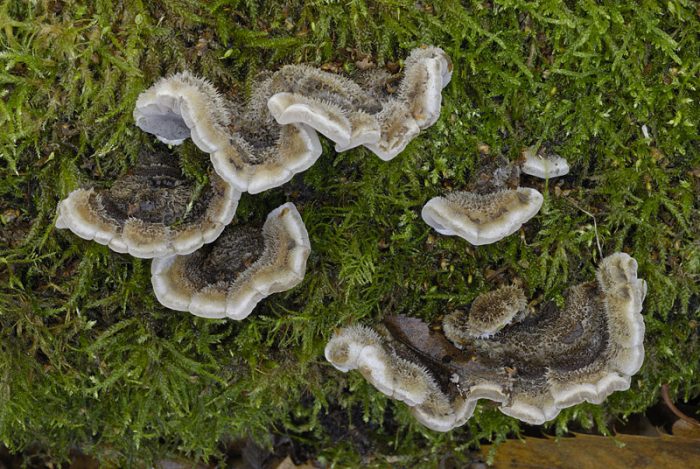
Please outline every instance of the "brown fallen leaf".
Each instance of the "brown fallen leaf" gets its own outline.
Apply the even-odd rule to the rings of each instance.
[[[672,434],[679,437],[690,438],[698,440],[700,445],[700,426],[691,423],[682,419],[680,419],[673,423],[672,430]]]
[[[582,434],[577,434],[573,437],[556,439],[552,438],[527,438],[523,441],[510,439],[496,448],[493,464],[495,468],[562,469],[597,469],[601,468],[612,469],[623,468],[646,469],[671,468],[700,469],[700,445],[697,439],[666,435],[651,437],[632,435],[619,435],[612,437]],[[488,456],[491,446],[482,446],[482,455]]]
[[[442,368],[451,373],[470,364],[472,360],[473,354],[456,348],[441,332],[430,329],[429,325],[418,318],[399,315],[385,318],[384,323],[394,339],[400,342],[431,364]]]
[[[358,69],[362,71],[365,71],[373,68],[377,65],[371,60],[371,56],[367,55],[361,60],[356,61],[355,64]]]
[[[287,456],[275,469],[315,469],[315,466],[311,465],[307,463],[303,463],[300,465],[295,465],[290,456]]]

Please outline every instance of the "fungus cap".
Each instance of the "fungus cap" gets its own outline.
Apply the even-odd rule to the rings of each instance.
[[[337,106],[295,93],[281,92],[270,97],[267,104],[271,113],[280,125],[302,123],[314,129],[341,146],[349,146],[353,132],[353,128],[350,119],[346,116],[346,112]],[[369,143],[379,138],[378,133],[371,138],[367,139]]]
[[[441,390],[427,369],[423,366],[401,357],[389,349],[385,340],[373,330],[363,326],[351,326],[337,331],[325,347],[325,357],[335,367],[341,371],[346,372],[355,369],[359,370],[365,379],[383,394],[407,404],[418,421],[429,428],[438,431],[447,431],[466,422],[472,415],[476,404],[475,400],[457,398],[453,401]]]
[[[513,397],[509,404],[500,406],[499,410],[506,415],[513,417],[523,422],[533,425],[540,425],[554,418],[558,415],[560,410],[555,404],[551,396],[537,394],[533,395],[529,394],[520,394]]]
[[[325,358],[329,362],[336,368],[344,372],[359,368],[359,358],[362,350],[365,346],[381,344],[382,341],[379,335],[372,329],[368,327],[360,325],[355,325],[337,331],[326,345],[324,352]]]
[[[597,281],[570,287],[563,309],[546,302],[535,315],[522,314],[525,305],[522,292],[511,286],[480,296],[469,314],[484,315],[483,304],[490,302],[491,307],[505,310],[500,314],[492,310],[485,316],[511,319],[507,325],[500,325],[494,335],[477,335],[469,328],[453,327],[447,338],[469,347],[468,351],[453,354],[446,364],[437,364],[439,357],[424,344],[426,351],[420,352],[421,344],[414,343],[407,349],[400,342],[400,332],[388,333],[396,337],[383,338],[366,328],[345,328],[335,335],[326,348],[326,357],[343,372],[359,368],[366,379],[383,393],[407,403],[418,421],[435,431],[447,431],[463,424],[471,417],[478,399],[488,399],[498,403],[503,413],[530,424],[541,424],[556,417],[562,409],[586,401],[599,405],[613,392],[629,389],[632,374],[638,372],[643,359],[643,319],[640,313],[646,292],[646,282],[637,278],[637,263],[625,253],[616,253],[602,260],[597,271]],[[403,368],[412,363],[415,367],[406,386],[399,377],[399,360]],[[453,313],[451,321],[457,325],[470,322],[464,313]],[[410,386],[412,393],[397,392]],[[448,369],[453,375],[441,376]],[[413,379],[414,372],[420,379]]]
[[[513,368],[515,383],[508,400],[503,401],[501,411],[531,424],[540,424],[555,417],[561,409],[586,401],[596,404],[602,403],[612,392],[629,389],[631,376],[640,369],[643,359],[644,320],[640,313],[646,292],[646,282],[637,278],[637,262],[627,254],[616,253],[602,260],[597,271],[596,282],[588,282],[569,289],[565,306],[560,310],[550,304],[543,306],[538,314],[505,327],[497,336],[479,341],[479,347],[491,360]],[[461,328],[453,328],[451,340],[473,341],[473,335]],[[485,294],[480,299],[489,300]]]
[[[411,140],[423,129],[433,125],[440,115],[442,97],[441,92],[451,78],[452,66],[448,56],[440,48],[426,47],[413,50],[405,62],[404,74],[395,96],[384,92],[380,96],[368,89],[363,88],[348,78],[303,65],[286,66],[274,74],[271,87],[274,92],[267,101],[269,110],[279,124],[289,124],[298,123],[308,125],[332,140],[336,145],[336,151],[344,151],[361,145],[368,148],[383,160],[390,160],[403,151]]]
[[[322,152],[321,144],[315,131],[306,125],[300,124],[285,125],[279,129],[280,137],[279,141],[274,148],[269,149],[262,155],[256,153],[263,153],[254,148],[239,136],[232,137],[229,145],[216,150],[209,156],[216,172],[240,190],[255,194],[280,186],[292,179],[295,174],[305,171],[314,164]]]
[[[522,156],[524,160],[521,167],[523,173],[543,179],[558,177],[568,174],[570,169],[567,160],[557,155],[549,153],[544,155],[536,151],[536,147],[532,146],[522,151]]]
[[[478,296],[472,304],[469,314],[465,321],[462,313],[458,312],[445,316],[443,323],[443,329],[447,338],[457,345],[461,343],[464,336],[475,338],[487,338],[495,334],[509,324],[519,313],[523,313],[527,307],[527,301],[521,288],[514,286],[506,286]]]
[[[551,385],[551,394],[557,406],[561,408],[577,404],[584,401],[600,403],[613,392],[628,389],[630,385],[630,377],[640,369],[644,358],[643,342],[645,329],[644,320],[641,312],[647,289],[646,281],[637,278],[637,262],[626,253],[616,253],[603,259],[597,271],[597,280],[596,291],[601,297],[601,303],[605,313],[605,326],[607,334],[607,343],[601,354],[588,365],[574,372],[563,371],[553,368],[548,371],[548,380]]]
[[[474,245],[482,245],[494,243],[515,232],[526,222],[536,215],[543,202],[543,196],[537,190],[529,188],[520,188],[516,189],[507,189],[483,195],[471,192],[453,192],[444,197],[436,197],[430,200],[423,208],[421,213],[423,220],[441,234],[453,236],[457,235]]]
[[[364,326],[352,326],[341,329],[335,333],[326,345],[324,353],[327,360],[335,367],[341,371],[346,372],[356,369],[360,371],[367,381],[384,394],[412,406],[420,404],[435,392],[436,386],[426,368],[402,358],[387,349],[384,340],[373,330]]]
[[[421,47],[413,50],[404,63],[404,77],[400,84],[398,93],[402,101],[408,105],[411,115],[415,120],[420,129],[424,129],[434,124],[440,116],[442,97],[441,91],[451,81],[452,69],[452,64],[448,56],[442,49],[435,47]]]
[[[300,124],[278,126],[269,116],[266,111],[255,108],[265,104],[254,102],[243,112],[232,113],[237,106],[216,90],[211,83],[188,72],[183,72],[161,79],[138,96],[133,115],[137,126],[167,143],[178,145],[190,136],[197,147],[208,154],[217,173],[240,191],[256,193],[281,185],[290,180],[293,175],[309,168],[323,152],[316,132],[308,126]]]
[[[156,154],[147,164],[138,166],[130,173],[117,179],[108,190],[84,189],[74,190],[58,204],[56,226],[60,229],[68,228],[81,238],[107,245],[114,251],[142,258],[152,258],[176,254],[189,254],[205,244],[215,240],[234,216],[240,196],[239,192],[215,174],[211,174],[209,186],[205,189],[198,200],[193,199],[197,188],[182,177],[179,170],[164,155]]]
[[[377,120],[381,130],[381,137],[378,142],[364,145],[384,161],[390,161],[405,149],[408,145],[419,133],[421,129],[416,121],[410,115],[410,111],[405,103],[398,101],[387,103],[384,108],[377,116]]]
[[[427,400],[424,404],[416,406],[411,409],[413,415],[423,425],[432,430],[440,432],[446,432],[463,425],[471,418],[476,407],[477,400],[470,399],[458,398],[452,403],[442,400],[437,393],[431,395],[431,399]]]
[[[303,279],[310,248],[308,234],[296,207],[291,203],[287,203],[270,212],[262,230],[249,227],[230,226],[211,246],[187,256],[174,256],[154,260],[151,267],[151,279],[155,294],[160,303],[172,309],[210,318],[228,318],[240,320],[248,316],[260,300],[274,293],[285,291],[299,284]]]
[[[228,138],[226,129],[231,119],[226,101],[210,82],[185,71],[159,80],[151,87],[138,96],[133,115],[137,126],[146,132],[152,134],[165,143],[178,145],[190,137],[201,150],[209,153],[227,145]]]

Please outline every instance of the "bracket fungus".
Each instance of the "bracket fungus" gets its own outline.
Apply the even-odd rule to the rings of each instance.
[[[217,238],[234,216],[240,196],[239,192],[215,174],[210,174],[209,183],[199,194],[195,183],[184,178],[171,156],[163,151],[150,154],[143,153],[140,157],[140,163],[127,174],[115,180],[109,189],[76,189],[58,204],[56,226],[60,229],[68,228],[79,237],[106,245],[112,250],[141,258],[150,258],[176,254],[188,254]]]
[[[441,234],[461,237],[474,245],[482,245],[494,243],[514,233],[526,222],[538,213],[543,203],[543,195],[535,189],[518,187],[519,169],[516,165],[499,163],[495,166],[487,165],[470,185],[469,190],[452,192],[443,197],[436,197],[429,200],[422,209],[421,216],[426,223]]]
[[[209,154],[215,170],[220,176],[242,192],[258,193],[283,184],[291,179],[293,175],[311,167],[323,152],[316,131],[303,124],[278,125],[266,109],[266,101],[270,80],[265,80],[248,104],[241,109],[233,99],[228,99],[218,92],[211,83],[188,72],[182,72],[160,80],[151,87],[139,95],[133,114],[137,126],[166,143],[178,145],[190,136],[198,148]]]
[[[211,83],[188,72],[182,72],[160,80],[138,96],[133,115],[137,126],[166,143],[176,145],[191,137],[197,147],[208,154],[217,173],[241,191],[256,193],[284,184],[295,174],[306,170],[315,163],[322,151],[316,130],[333,140],[339,152],[362,144],[387,161],[400,153],[419,131],[432,125],[439,117],[441,105],[441,91],[451,78],[452,66],[448,56],[439,48],[427,47],[414,50],[405,62],[404,75],[394,96],[388,92],[386,85],[391,78],[380,72],[374,74],[371,87],[365,89],[348,78],[304,65],[288,65],[260,80],[246,105],[242,106],[232,97],[224,97]]]
[[[188,311],[195,315],[210,318],[228,318],[240,320],[248,316],[260,300],[272,294],[291,289],[303,280],[310,248],[308,233],[298,211],[292,203],[286,203],[269,213],[262,229],[246,226],[230,225],[215,242],[187,256],[172,256],[153,260],[151,267],[152,283],[155,294],[160,303],[173,310]]]
[[[509,286],[479,295],[472,304],[466,320],[461,315],[447,315],[443,324],[446,337],[459,346],[462,337],[477,338],[489,338],[524,312],[528,306],[523,290],[515,286]]]
[[[407,348],[401,348],[397,342],[389,338],[388,330],[382,336],[374,330],[364,326],[358,325],[348,327],[336,332],[325,348],[325,357],[334,367],[344,372],[356,369],[360,371],[364,378],[385,395],[405,403],[411,408],[414,416],[422,423],[430,428],[441,431],[446,431],[455,426],[464,424],[472,414],[476,402],[466,402],[458,396],[453,403],[449,400],[426,366],[416,361]],[[449,425],[434,416],[436,408],[441,414],[450,414]]]
[[[524,149],[521,155],[522,158],[521,169],[524,174],[530,175],[538,178],[545,179],[559,177],[568,174],[570,169],[567,160],[558,155],[552,153],[545,149],[538,151],[536,146],[532,146]]]
[[[394,95],[388,92],[388,83],[393,78],[381,71],[376,71],[365,78],[372,86],[364,87],[346,77],[303,65],[289,65],[274,74],[271,87],[275,92],[269,99],[267,105],[279,124],[303,123],[312,127],[335,142],[337,152],[363,145],[384,160],[390,160],[400,153],[420,131],[434,124],[440,115],[442,97],[441,92],[451,79],[452,65],[449,58],[442,49],[435,47],[424,47],[413,50],[405,62],[403,76]]]
[[[413,415],[422,423],[435,430],[446,431],[463,424],[471,417],[478,398],[498,402],[502,412],[529,424],[541,424],[556,417],[560,410],[586,401],[600,405],[612,392],[629,389],[631,377],[641,368],[644,357],[644,321],[641,312],[647,284],[637,277],[637,262],[627,254],[616,253],[600,261],[595,280],[569,288],[563,309],[547,302],[537,313],[528,312],[519,288],[507,287],[477,298],[469,314],[458,311],[444,317],[443,334],[435,331],[417,318],[388,317],[377,332],[362,326],[347,327],[337,332],[326,345],[325,356],[337,369],[345,372],[356,369],[380,391],[411,406]]]

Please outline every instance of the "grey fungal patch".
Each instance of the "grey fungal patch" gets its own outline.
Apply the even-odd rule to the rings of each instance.
[[[240,191],[256,193],[284,184],[295,174],[304,171],[314,164],[322,151],[316,130],[334,141],[338,152],[363,145],[385,160],[391,159],[403,150],[413,137],[436,121],[440,114],[442,89],[450,81],[452,66],[447,55],[440,48],[429,47],[413,50],[405,62],[403,77],[395,93],[385,92],[390,78],[378,72],[364,81],[370,85],[365,89],[347,77],[322,71],[306,65],[288,65],[278,71],[260,76],[248,102],[242,106],[239,99],[221,93],[207,80],[185,71],[162,79],[138,96],[133,115],[137,126],[168,144],[179,144],[189,137],[203,151],[209,154],[216,172]]]
[[[197,289],[202,289],[208,286],[227,283],[236,279],[260,258],[265,248],[265,239],[261,227],[241,226],[228,226],[215,242],[201,248],[193,253],[184,260],[184,266],[183,270],[189,282]]]
[[[200,192],[194,182],[183,177],[175,159],[169,152],[142,153],[139,165],[112,183],[108,189],[77,189],[58,204],[56,227],[69,229],[82,238],[107,245],[116,252],[128,253],[136,257],[147,258],[161,257],[178,253],[187,254],[216,239],[233,217],[241,194],[215,174],[211,173],[209,184]]]
[[[290,180],[293,175],[309,168],[321,154],[321,146],[315,131],[305,125],[293,123],[281,126],[275,122],[267,109],[266,102],[269,91],[270,80],[263,80],[247,105],[241,107],[238,101],[219,92],[209,81],[185,71],[160,80],[138,96],[133,115],[137,126],[168,144],[180,144],[187,138],[191,138],[197,147],[209,154],[215,171],[238,190],[256,193],[278,186]]]
[[[156,115],[144,115],[138,122],[138,126],[144,131],[151,134],[157,135],[161,141],[170,144],[180,144],[190,136],[190,130],[185,123],[180,115],[168,110],[162,114]]]
[[[189,206],[193,199],[195,185],[194,181],[183,179],[180,169],[174,165],[175,160],[168,155],[161,155],[161,158],[152,158],[149,164],[140,164],[115,181],[110,188],[94,196],[94,201],[102,205],[105,214],[121,223],[131,217],[150,223],[161,223],[165,225],[174,225],[178,223],[190,223],[201,217],[215,194],[211,186],[207,188],[194,201],[194,205],[191,210]]]
[[[304,65],[289,65],[274,74],[270,87],[273,92],[267,103],[271,113],[280,124],[300,123],[310,126],[335,142],[337,151],[343,151],[362,145],[369,149],[384,160],[390,160],[400,153],[419,132],[435,123],[440,113],[443,88],[450,82],[452,65],[448,56],[440,49],[435,47],[415,48],[406,60],[402,77],[392,77],[381,71],[366,72],[355,81],[344,76],[323,71]],[[397,78],[399,82],[394,93],[388,93],[389,83]]]
[[[370,113],[376,113],[383,109],[379,99],[364,90],[355,82],[344,76],[322,71],[314,67],[306,65],[287,65],[274,74],[272,79],[271,88],[278,92],[280,90],[309,97],[319,101],[332,103],[341,108],[358,110]]]
[[[473,177],[468,190],[451,192],[444,196],[431,198],[424,206],[421,213],[423,220],[441,234],[460,237],[475,245],[482,245],[494,243],[516,232],[526,222],[538,213],[544,200],[542,194],[535,189],[518,187],[519,173],[517,166],[498,160],[493,164],[487,163],[483,169]]]
[[[486,338],[494,335],[519,316],[523,316],[527,309],[527,301],[523,291],[517,286],[507,286],[478,296],[472,304],[470,311],[465,320],[463,312],[456,312],[445,316],[443,323],[443,329],[447,338],[457,345],[463,345],[464,338]]]
[[[251,226],[229,226],[213,244],[188,256],[173,256],[154,260],[151,266],[152,283],[156,297],[165,307],[209,318],[228,318],[240,320],[248,316],[260,300],[271,294],[291,289],[303,280],[310,248],[308,233],[298,212],[293,204],[287,203],[272,211],[262,228]]]
[[[546,146],[538,150],[534,145],[523,150],[521,166],[522,172],[529,175],[543,179],[553,178],[562,176],[568,174],[570,169],[567,160],[551,152],[549,148]]]
[[[362,326],[345,328],[336,333],[326,347],[326,359],[343,372],[357,368],[369,382],[382,392],[406,403],[420,422],[436,431],[447,431],[463,424],[470,418],[478,399],[488,399],[499,403],[501,412],[531,424],[541,424],[556,417],[560,410],[585,401],[600,405],[612,392],[629,389],[631,376],[640,369],[644,356],[644,320],[640,313],[646,293],[646,282],[637,278],[637,263],[628,254],[616,253],[602,260],[597,272],[597,280],[572,287],[568,290],[564,307],[560,309],[548,302],[536,313],[528,315],[522,292],[515,287],[508,287],[482,295],[475,300],[469,313],[455,312],[445,318],[445,336],[462,347],[463,357],[455,357],[451,364],[436,364],[417,348],[405,346],[398,337],[387,331],[381,334]],[[412,363],[422,371],[406,381],[395,378],[405,363]],[[484,324],[488,324],[489,334],[477,334],[484,331]]]

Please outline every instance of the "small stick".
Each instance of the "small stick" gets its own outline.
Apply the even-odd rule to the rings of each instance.
[[[700,427],[700,422],[691,417],[686,415],[675,406],[670,397],[668,384],[663,384],[661,387],[661,395],[663,400],[665,404],[676,416],[685,421],[695,426]]]
[[[599,253],[601,260],[604,256],[603,255],[599,237],[597,229],[597,223],[596,218],[593,214],[577,205],[574,201],[569,200],[569,204],[570,203],[576,208],[580,210],[589,216],[593,219],[596,242]]]

